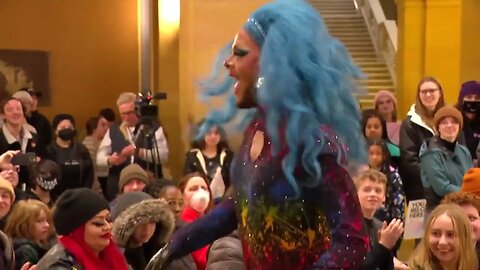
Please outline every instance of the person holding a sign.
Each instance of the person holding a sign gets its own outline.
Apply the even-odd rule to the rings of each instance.
[[[463,118],[460,112],[452,106],[445,106],[438,110],[434,118],[435,127],[437,134],[422,145],[420,152],[421,178],[424,189],[425,198],[427,201],[427,213],[438,205],[445,195],[454,192],[460,191],[464,174],[473,166],[471,156],[468,149],[464,146],[456,142],[460,131],[463,125]]]

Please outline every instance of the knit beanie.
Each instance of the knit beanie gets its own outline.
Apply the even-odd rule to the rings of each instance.
[[[3,189],[9,192],[12,198],[12,204],[15,200],[15,196],[14,189],[12,185],[9,181],[2,177],[0,177],[0,189]]]
[[[479,195],[480,195],[480,168],[471,168],[465,174],[463,178],[463,182],[461,188],[461,192],[468,193],[466,192],[473,193]]]
[[[101,196],[99,194],[88,188],[80,188],[76,189],[69,189],[63,192],[57,200],[53,215],[53,222],[58,235],[68,235],[76,229],[84,224],[91,219],[101,211],[109,208],[108,202]]]
[[[390,91],[386,90],[380,90],[375,94],[374,101],[375,106],[380,98],[387,97],[389,98],[393,101],[395,108],[397,104],[397,101],[394,95]]]
[[[111,212],[110,216],[112,221],[114,221],[118,215],[132,205],[148,199],[152,199],[154,198],[150,195],[144,192],[129,192],[121,195],[116,198],[116,202],[115,205],[111,211]]]
[[[438,128],[440,121],[446,117],[452,117],[458,121],[460,125],[460,130],[462,130],[463,124],[463,119],[462,115],[459,110],[452,106],[445,106],[441,108],[435,113],[434,120],[435,127],[438,131]]]
[[[147,185],[149,182],[149,180],[147,172],[140,166],[138,164],[132,163],[127,166],[121,170],[119,181],[119,189],[120,193],[123,193],[123,189],[124,187],[130,180],[137,179],[143,182]]]
[[[75,128],[75,122],[74,117],[70,114],[58,114],[53,118],[52,123],[52,129],[55,130],[61,121],[65,120],[69,120]]]
[[[12,95],[12,98],[14,98],[18,100],[22,103],[22,101],[26,101],[32,103],[33,103],[33,100],[30,94],[26,91],[21,90],[16,92]]]
[[[480,95],[480,82],[471,80],[473,81],[467,81],[462,84],[460,91],[458,101],[460,105],[462,103],[465,96],[470,95]]]

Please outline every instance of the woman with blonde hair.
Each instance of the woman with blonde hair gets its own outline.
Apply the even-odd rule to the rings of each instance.
[[[53,230],[51,226],[51,212],[47,205],[40,201],[36,200],[22,200],[15,205],[6,223],[5,233],[12,238],[16,264],[16,269],[20,269],[23,264],[27,262],[33,264],[37,263],[40,259],[49,249],[48,242],[49,237],[52,236]]]
[[[472,236],[471,226],[468,218],[459,206],[454,204],[443,204],[436,207],[430,215],[426,224],[424,236],[421,242],[418,246],[410,259],[409,264],[410,268],[414,270],[434,270],[438,269],[449,270],[469,270],[478,269],[478,260],[475,251]]]

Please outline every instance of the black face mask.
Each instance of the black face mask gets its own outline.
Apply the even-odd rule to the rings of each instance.
[[[471,113],[475,113],[480,112],[480,101],[463,101],[463,108],[464,112]]]
[[[58,183],[57,178],[39,176],[37,179],[37,182],[41,189],[42,189],[45,191],[49,191],[53,190]]]
[[[77,131],[74,129],[69,128],[67,129],[63,129],[58,132],[58,137],[63,140],[65,141],[69,141],[73,139],[75,136]]]

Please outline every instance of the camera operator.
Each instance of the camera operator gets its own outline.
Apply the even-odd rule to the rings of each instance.
[[[97,166],[110,166],[107,184],[107,200],[112,201],[118,193],[119,176],[122,169],[129,164],[133,163],[137,163],[144,169],[153,172],[158,171],[157,177],[162,177],[162,172],[161,163],[166,161],[168,157],[168,148],[166,139],[161,125],[154,133],[155,141],[153,145],[157,148],[153,152],[158,152],[160,160],[152,161],[152,151],[141,145],[135,145],[135,138],[137,134],[134,133],[140,120],[140,116],[136,109],[136,94],[129,92],[125,92],[120,95],[117,101],[117,105],[122,121],[120,125],[115,124],[110,127],[102,141],[99,147],[97,155]]]

